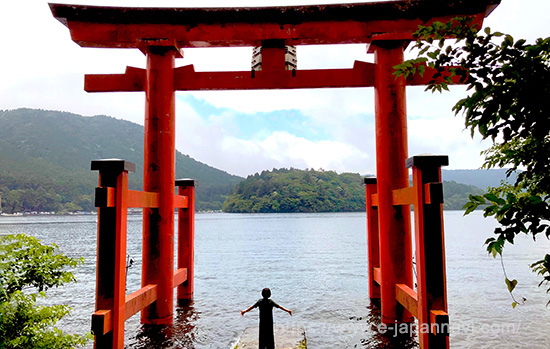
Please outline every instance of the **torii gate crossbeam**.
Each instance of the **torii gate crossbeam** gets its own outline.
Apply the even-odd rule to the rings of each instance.
[[[428,69],[423,77],[397,78],[393,76],[393,67],[403,62],[403,52],[419,25],[427,25],[436,21],[447,22],[455,16],[467,16],[480,26],[501,0],[400,0],[367,3],[257,8],[129,8],[50,4],[53,15],[70,30],[72,40],[83,47],[140,49],[147,57],[146,69],[128,67],[124,74],[86,75],[85,90],[91,92],[141,91],[146,95],[145,119],[144,192],[127,191],[127,175],[132,165],[123,161],[92,162],[92,168],[100,170],[99,202],[106,218],[116,221],[117,233],[113,236],[104,233],[105,223],[98,224],[98,272],[95,321],[95,347],[122,348],[124,341],[124,319],[142,310],[142,322],[171,324],[173,316],[173,288],[178,286],[178,299],[190,299],[193,294],[193,181],[180,181],[180,195],[175,195],[175,91],[367,87],[375,87],[377,182],[367,182],[367,197],[369,257],[369,296],[381,299],[383,324],[408,323],[416,317],[419,322],[433,325],[448,321],[442,222],[439,185],[433,183],[441,180],[439,167],[447,163],[446,157],[416,157],[407,159],[406,85],[426,85],[434,73]],[[370,53],[375,53],[375,63],[356,62],[351,69],[285,70],[284,45],[324,45],[364,43]],[[192,65],[176,67],[174,59],[183,57],[183,49],[197,47],[233,47],[237,46],[262,46],[262,71],[230,72],[196,72]],[[125,273],[121,256],[126,247],[124,210],[131,205],[144,208],[142,289],[131,295],[124,295],[123,281]],[[433,332],[419,334],[421,348],[449,348],[447,335]],[[415,210],[418,289],[414,290],[410,217],[411,203]],[[178,269],[174,271],[174,207],[179,208],[181,241]],[[104,270],[106,251],[116,246],[115,271]],[[414,184],[410,188],[407,165],[413,168]],[[428,251],[427,244],[434,244],[436,252]]]

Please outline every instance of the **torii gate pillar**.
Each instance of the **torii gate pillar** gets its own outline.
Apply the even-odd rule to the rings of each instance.
[[[375,99],[376,159],[379,203],[378,210],[379,214],[380,248],[380,271],[382,276],[381,293],[381,299],[382,323],[389,324],[414,321],[412,315],[399,304],[396,299],[396,284],[413,285],[412,246],[410,219],[410,206],[393,206],[392,199],[392,190],[407,187],[409,180],[408,171],[404,164],[408,156],[406,102],[406,80],[402,77],[395,77],[393,67],[403,62],[403,50],[406,43],[402,41],[377,41],[369,47],[375,54]]]
[[[151,284],[158,284],[158,300],[149,307],[144,309],[141,314],[142,323],[171,324],[173,320],[173,312],[174,244],[174,203],[175,181],[175,102],[174,73],[176,49],[168,47],[150,47],[146,50],[147,60],[147,66],[145,83],[146,105],[144,126],[145,130],[144,149],[144,191],[159,193],[159,208],[145,208],[143,214],[142,287]]]

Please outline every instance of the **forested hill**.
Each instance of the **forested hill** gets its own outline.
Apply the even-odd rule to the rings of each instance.
[[[245,213],[300,212],[346,212],[363,210],[365,206],[365,195],[360,174],[344,173],[339,175],[335,172],[331,171],[299,170],[295,169],[279,169],[281,170],[266,171],[249,177],[237,185],[225,201],[222,208],[224,212]]]
[[[338,212],[361,211],[365,210],[365,194],[362,177],[358,174],[352,173],[336,174],[338,173],[330,171],[300,170],[294,169],[278,169],[280,170],[266,171],[249,177],[237,185],[225,201],[222,209],[224,212],[241,213],[303,212]],[[445,209],[458,210],[467,202],[469,194],[480,194],[482,190],[473,186],[450,181],[444,183]]]
[[[60,211],[93,210],[92,193],[98,181],[98,173],[90,171],[90,160],[104,158],[119,158],[136,163],[137,171],[130,175],[130,188],[135,189],[142,189],[143,162],[143,126],[106,116],[85,117],[65,112],[28,109],[19,109],[8,111],[0,111],[0,191],[3,213],[30,211]],[[193,178],[199,181],[197,189],[197,210],[213,210],[220,209],[225,197],[242,178],[232,175],[199,162],[177,151],[176,158],[176,178]]]

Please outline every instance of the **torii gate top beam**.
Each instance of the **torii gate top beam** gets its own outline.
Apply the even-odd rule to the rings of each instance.
[[[127,48],[141,48],[152,45],[175,46],[179,48],[195,47],[259,46],[264,40],[283,40],[290,45],[369,43],[375,39],[410,40],[418,25],[439,21],[445,22],[455,16],[470,16],[479,24],[499,4],[501,0],[399,0],[393,1],[329,5],[241,8],[134,8],[55,4],[50,4],[53,15],[70,30],[72,39],[82,47]]]

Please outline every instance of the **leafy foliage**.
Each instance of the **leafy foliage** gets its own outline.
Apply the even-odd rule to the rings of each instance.
[[[26,235],[21,234],[17,235],[9,235],[1,239],[0,250],[0,269],[2,272],[2,285],[4,290],[9,294],[13,293],[17,291],[22,291],[24,287],[34,287],[40,292],[52,287],[56,287],[66,283],[76,281],[72,273],[64,269],[68,267],[74,268],[79,264],[83,263],[83,259],[77,260],[58,253],[58,247],[54,244],[50,246],[41,244],[36,238]]]
[[[542,277],[544,279],[539,283],[539,287],[543,285],[543,284],[548,285],[550,284],[550,255],[547,254],[542,260],[536,262],[531,265],[532,270]],[[547,301],[547,306],[550,305],[550,300],[548,303]],[[547,293],[549,292],[548,290]]]
[[[487,250],[494,256],[501,255],[506,243],[513,243],[517,234],[529,234],[534,240],[540,233],[550,238],[550,208],[548,204],[550,189],[550,97],[550,38],[539,39],[533,44],[527,44],[525,40],[516,40],[511,36],[486,28],[482,33],[471,26],[471,21],[465,18],[457,18],[448,23],[436,23],[428,27],[420,27],[416,34],[419,39],[415,46],[419,51],[418,58],[396,67],[396,74],[411,75],[419,72],[419,65],[426,65],[437,70],[427,90],[436,91],[447,90],[454,79],[466,84],[471,94],[457,102],[453,109],[457,114],[464,113],[466,126],[473,136],[476,132],[484,139],[492,139],[492,146],[483,152],[485,156],[484,168],[509,167],[508,174],[518,172],[514,185],[505,184],[491,188],[484,195],[472,195],[465,207],[467,214],[481,205],[486,205],[483,215],[495,217],[501,226],[495,229],[495,236],[486,240]],[[533,269],[544,278],[543,282],[550,280],[548,265],[550,255],[546,255],[542,260],[533,264]],[[512,290],[515,283],[507,282],[508,288]],[[447,38],[457,39],[450,43]]]
[[[135,163],[138,171],[130,176],[130,188],[138,190],[142,188],[143,164],[143,127],[133,123],[105,116],[84,117],[70,113],[29,109],[19,109],[8,111],[0,111],[0,189],[3,213],[24,212],[94,210],[92,193],[98,181],[97,172],[90,171],[90,160],[105,158],[121,158]],[[198,181],[196,210],[219,210],[227,194],[241,178],[213,168],[177,152],[176,157],[176,178],[192,178]]]
[[[66,283],[75,281],[73,274],[65,268],[74,268],[83,261],[68,257],[58,252],[58,247],[54,245],[50,246],[41,244],[36,238],[22,234],[5,236],[0,239],[0,348],[71,348],[85,344],[90,335],[84,336],[67,334],[54,327],[58,320],[69,314],[70,309],[67,305],[37,306],[36,302],[38,298],[46,298],[45,293],[49,288],[61,286]]]

